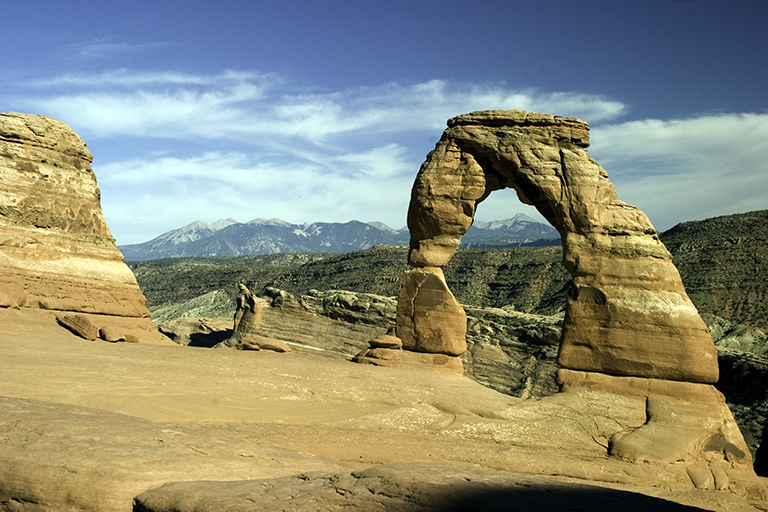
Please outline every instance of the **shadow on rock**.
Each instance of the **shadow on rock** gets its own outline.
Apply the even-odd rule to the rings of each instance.
[[[417,464],[388,464],[373,467],[359,472],[335,474],[317,472],[273,479],[225,482],[206,481],[169,483],[141,494],[134,501],[134,512],[175,512],[181,510],[194,510],[198,512],[242,512],[254,510],[273,512],[284,511],[305,512],[337,509],[371,512],[425,512],[429,511],[462,512],[474,511],[493,512],[509,511],[590,512],[647,512],[651,511],[688,512],[705,510],[637,493],[577,483],[567,483],[544,477],[481,469]]]
[[[467,492],[465,496],[457,496],[449,503],[435,509],[447,512],[464,512],[473,511],[496,512],[521,511],[552,512],[604,512],[612,511],[633,512],[648,511],[681,512],[704,511],[702,509],[628,491],[599,488],[567,489],[534,489],[529,491],[518,489],[508,489],[502,488]],[[413,510],[432,510],[431,506],[429,509],[415,508]]]
[[[189,335],[189,341],[188,346],[195,347],[211,348],[229,338],[233,332],[230,328],[226,330],[207,333],[193,333]]]

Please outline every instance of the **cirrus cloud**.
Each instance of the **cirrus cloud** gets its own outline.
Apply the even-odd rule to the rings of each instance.
[[[212,221],[230,216],[242,221],[257,217],[279,217],[294,223],[320,221],[379,220],[398,228],[404,224],[411,184],[419,166],[451,116],[475,110],[515,108],[583,118],[593,125],[590,152],[608,171],[621,199],[642,208],[660,230],[677,222],[762,208],[768,203],[768,113],[705,114],[685,119],[626,120],[629,106],[610,98],[577,92],[514,88],[502,83],[490,84],[459,83],[437,79],[414,84],[384,83],[374,87],[355,87],[339,90],[306,90],[274,74],[230,69],[211,75],[167,71],[155,73],[116,69],[94,74],[64,74],[15,85],[12,102],[28,111],[63,119],[87,141],[104,142],[101,147],[119,146],[121,151],[98,153],[95,167],[103,192],[103,206],[111,227],[120,244],[141,242],[196,220]],[[479,220],[495,220],[530,211],[511,196],[496,193],[477,210]]]
[[[152,73],[134,73],[121,69],[89,75],[64,75],[36,80],[28,84],[36,93],[14,99],[30,109],[60,118],[88,137],[123,136],[148,136],[185,139],[230,138],[244,142],[266,142],[276,137],[301,139],[316,144],[329,143],[334,136],[442,129],[447,118],[465,112],[490,108],[550,111],[597,121],[614,119],[626,110],[622,103],[593,95],[563,92],[545,92],[533,89],[517,90],[504,85],[458,84],[441,80],[405,85],[388,83],[375,87],[360,87],[339,91],[308,93],[291,86],[275,75],[231,70],[215,75],[194,75],[170,72]]]

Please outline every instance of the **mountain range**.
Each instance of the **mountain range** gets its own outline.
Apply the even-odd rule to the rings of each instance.
[[[258,218],[245,223],[229,218],[210,223],[197,221],[178,229],[170,231],[144,243],[118,246],[126,261],[142,261],[174,257],[234,256],[298,252],[329,252],[346,253],[368,248],[378,244],[397,245],[409,243],[409,232],[407,228],[396,230],[380,222],[366,223],[354,220],[346,223],[330,223],[292,224],[283,220]],[[462,240],[462,248],[483,248],[537,245],[559,245],[559,233],[549,225],[539,222],[523,214],[519,214],[510,219],[490,222],[475,221]]]

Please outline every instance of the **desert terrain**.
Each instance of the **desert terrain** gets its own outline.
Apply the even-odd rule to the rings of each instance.
[[[605,456],[605,441],[595,417],[608,421],[608,410],[629,407],[606,394],[582,392],[578,401],[564,395],[526,402],[491,390],[463,376],[365,365],[305,354],[87,341],[58,326],[52,313],[19,309],[0,309],[2,377],[2,467],[0,501],[5,510],[132,510],[134,497],[168,482],[264,480],[279,483],[282,477],[286,492],[301,494],[300,473],[323,479],[326,487],[306,490],[318,500],[316,504],[265,499],[264,508],[237,506],[238,492],[222,489],[222,510],[322,510],[343,504],[356,510],[447,510],[436,501],[444,494],[433,491],[406,489],[415,480],[454,489],[457,481],[482,483],[488,488],[464,490],[469,498],[497,500],[490,510],[509,510],[508,504],[522,500],[527,510],[689,510],[688,506],[708,510],[756,510],[746,500],[729,493],[693,489],[680,472],[671,471],[662,464],[633,464]],[[352,497],[335,504],[327,487],[334,476],[355,474],[381,465],[382,472],[400,492],[383,492],[379,504]],[[191,507],[177,510],[217,510]]]
[[[753,469],[753,455],[723,395],[714,385],[720,375],[718,353],[708,327],[689,298],[670,255],[643,212],[618,200],[606,173],[584,150],[589,144],[588,124],[578,119],[512,110],[474,112],[448,120],[448,128],[417,175],[409,215],[411,242],[397,298],[317,290],[298,297],[272,286],[262,298],[237,282],[236,312],[229,327],[214,319],[190,319],[218,338],[217,349],[205,344],[173,342],[155,327],[139,284],[119,253],[102,212],[90,151],[80,137],[57,119],[26,114],[0,114],[0,467],[0,510],[182,512],[267,510],[452,511],[477,510],[768,510],[768,489]],[[562,321],[503,308],[464,308],[450,291],[443,271],[472,222],[475,205],[493,190],[513,187],[521,201],[535,205],[563,237],[563,263],[571,276]],[[507,370],[523,383],[518,397],[499,382]],[[491,372],[504,393],[480,383]],[[522,355],[525,365],[510,355],[509,346]]]

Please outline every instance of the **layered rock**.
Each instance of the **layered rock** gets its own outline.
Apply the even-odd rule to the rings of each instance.
[[[688,297],[672,259],[647,217],[638,209],[619,201],[607,174],[584,150],[589,144],[588,125],[581,120],[519,111],[484,111],[454,117],[421,168],[414,183],[408,215],[411,238],[408,260],[412,268],[401,280],[396,331],[406,349],[438,355],[462,353],[455,327],[467,320],[442,281],[442,268],[458,249],[462,235],[471,227],[476,206],[495,190],[513,188],[522,202],[534,206],[560,232],[563,248],[563,262],[571,277],[558,356],[560,386],[574,401],[583,389],[622,396],[641,396],[645,422],[613,431],[605,440],[610,455],[636,462],[695,462],[700,465],[690,475],[698,486],[721,488],[723,471],[744,471],[751,474],[751,455],[722,395],[710,384],[718,380],[717,353],[708,329]]]
[[[470,227],[477,204],[495,190],[513,188],[523,203],[533,205],[560,232],[564,251],[564,263],[573,278],[567,301],[559,362],[563,367],[611,374],[707,383],[718,381],[717,355],[706,327],[685,292],[677,270],[647,217],[638,209],[619,201],[607,174],[585,150],[589,143],[588,124],[578,119],[517,111],[486,111],[462,115],[449,120],[447,129],[421,168],[414,183],[407,221],[411,234],[409,263],[416,268],[443,267],[459,247],[461,237]],[[411,330],[408,317],[398,317],[398,333]],[[399,300],[407,304],[414,299],[406,287]]]
[[[62,122],[49,117],[5,112],[0,118],[0,307],[19,307],[77,313],[100,329],[111,323],[119,329],[146,341],[160,341],[164,339],[151,324],[143,295],[133,275],[116,247],[100,207],[100,192],[91,166],[92,156],[83,140]],[[114,332],[106,336],[114,338]]]
[[[257,334],[261,321],[262,311],[267,305],[266,301],[255,296],[242,282],[239,286],[239,294],[236,300],[237,307],[235,312],[232,335],[227,339],[216,345],[216,347],[233,347],[243,350],[269,350],[277,352],[292,352],[291,348],[283,341],[273,338],[262,336]]]

